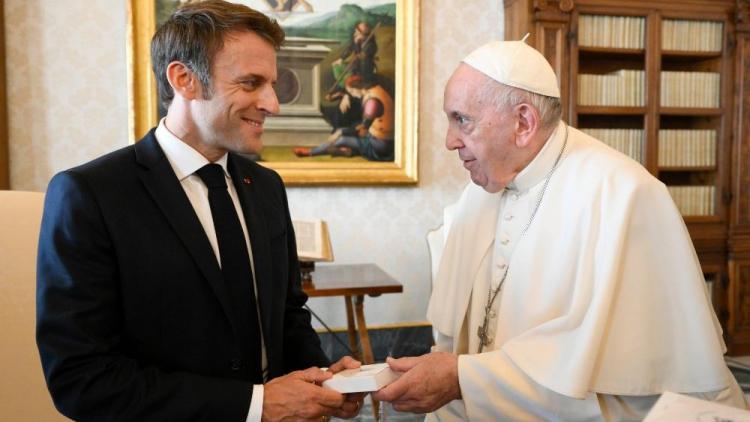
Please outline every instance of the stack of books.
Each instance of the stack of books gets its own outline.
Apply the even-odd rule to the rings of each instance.
[[[663,129],[659,131],[658,165],[665,167],[708,167],[715,166],[716,162],[716,136],[717,134],[715,130],[684,130]]]
[[[670,20],[664,20],[662,24],[662,49],[676,51],[717,52],[721,51],[723,46],[723,23],[710,21]]]
[[[720,74],[712,72],[661,71],[661,85],[660,98],[661,106],[668,107],[685,107],[708,108],[717,108],[720,104]]]
[[[641,17],[617,16],[595,15],[581,15],[578,22],[578,45],[584,47],[598,47],[632,49],[644,49],[645,18]]]
[[[680,212],[684,216],[705,216],[714,214],[714,210],[715,186],[668,186],[668,190],[672,197]]]
[[[611,147],[629,156],[638,162],[643,163],[643,143],[644,131],[641,129],[618,129],[584,128],[580,128],[580,130],[601,141]]]
[[[603,106],[634,106],[636,107],[645,105],[644,94],[644,88],[645,72],[642,70],[622,70],[602,75],[594,74],[580,74],[578,78],[578,105]]]

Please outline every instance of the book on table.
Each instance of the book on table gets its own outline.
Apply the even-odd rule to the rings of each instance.
[[[305,262],[315,262],[319,261],[332,262],[334,258],[332,250],[329,232],[326,222],[322,220],[293,220],[293,224],[296,237],[297,251],[299,260]]]

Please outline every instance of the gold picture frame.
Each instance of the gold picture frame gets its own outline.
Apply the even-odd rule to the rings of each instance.
[[[263,161],[259,163],[277,171],[288,185],[296,186],[315,185],[406,185],[417,184],[418,120],[419,0],[384,0],[383,3],[395,4],[395,44],[391,43],[396,56],[393,60],[393,95],[395,128],[393,161],[381,162],[367,160],[360,157],[334,157],[308,162],[298,158]],[[129,0],[128,15],[128,44],[127,48],[129,95],[129,134],[131,142],[135,142],[157,124],[159,114],[155,81],[150,62],[150,41],[157,25],[157,11],[156,2],[166,0]],[[305,140],[308,134],[302,133],[293,139]],[[347,0],[346,3],[357,4],[358,0]],[[305,0],[313,5],[319,0]]]

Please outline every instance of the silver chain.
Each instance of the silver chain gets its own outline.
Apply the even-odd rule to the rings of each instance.
[[[484,346],[486,346],[490,343],[488,334],[491,309],[497,296],[503,285],[509,270],[510,264],[509,262],[497,287],[493,289],[490,283],[487,304],[485,307],[485,315],[483,319],[483,324],[478,329],[477,334],[480,340],[479,349],[480,354],[483,350]],[[568,127],[566,124],[564,141],[561,149],[552,167],[545,177],[545,182],[539,195],[528,222],[520,234],[519,239],[523,237],[532,223],[540,206],[552,176],[558,166],[567,144],[568,136]]]

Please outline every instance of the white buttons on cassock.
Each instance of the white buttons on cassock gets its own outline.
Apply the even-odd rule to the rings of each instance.
[[[509,221],[513,219],[513,215],[511,214],[506,214],[504,217],[504,219],[505,221]]]

